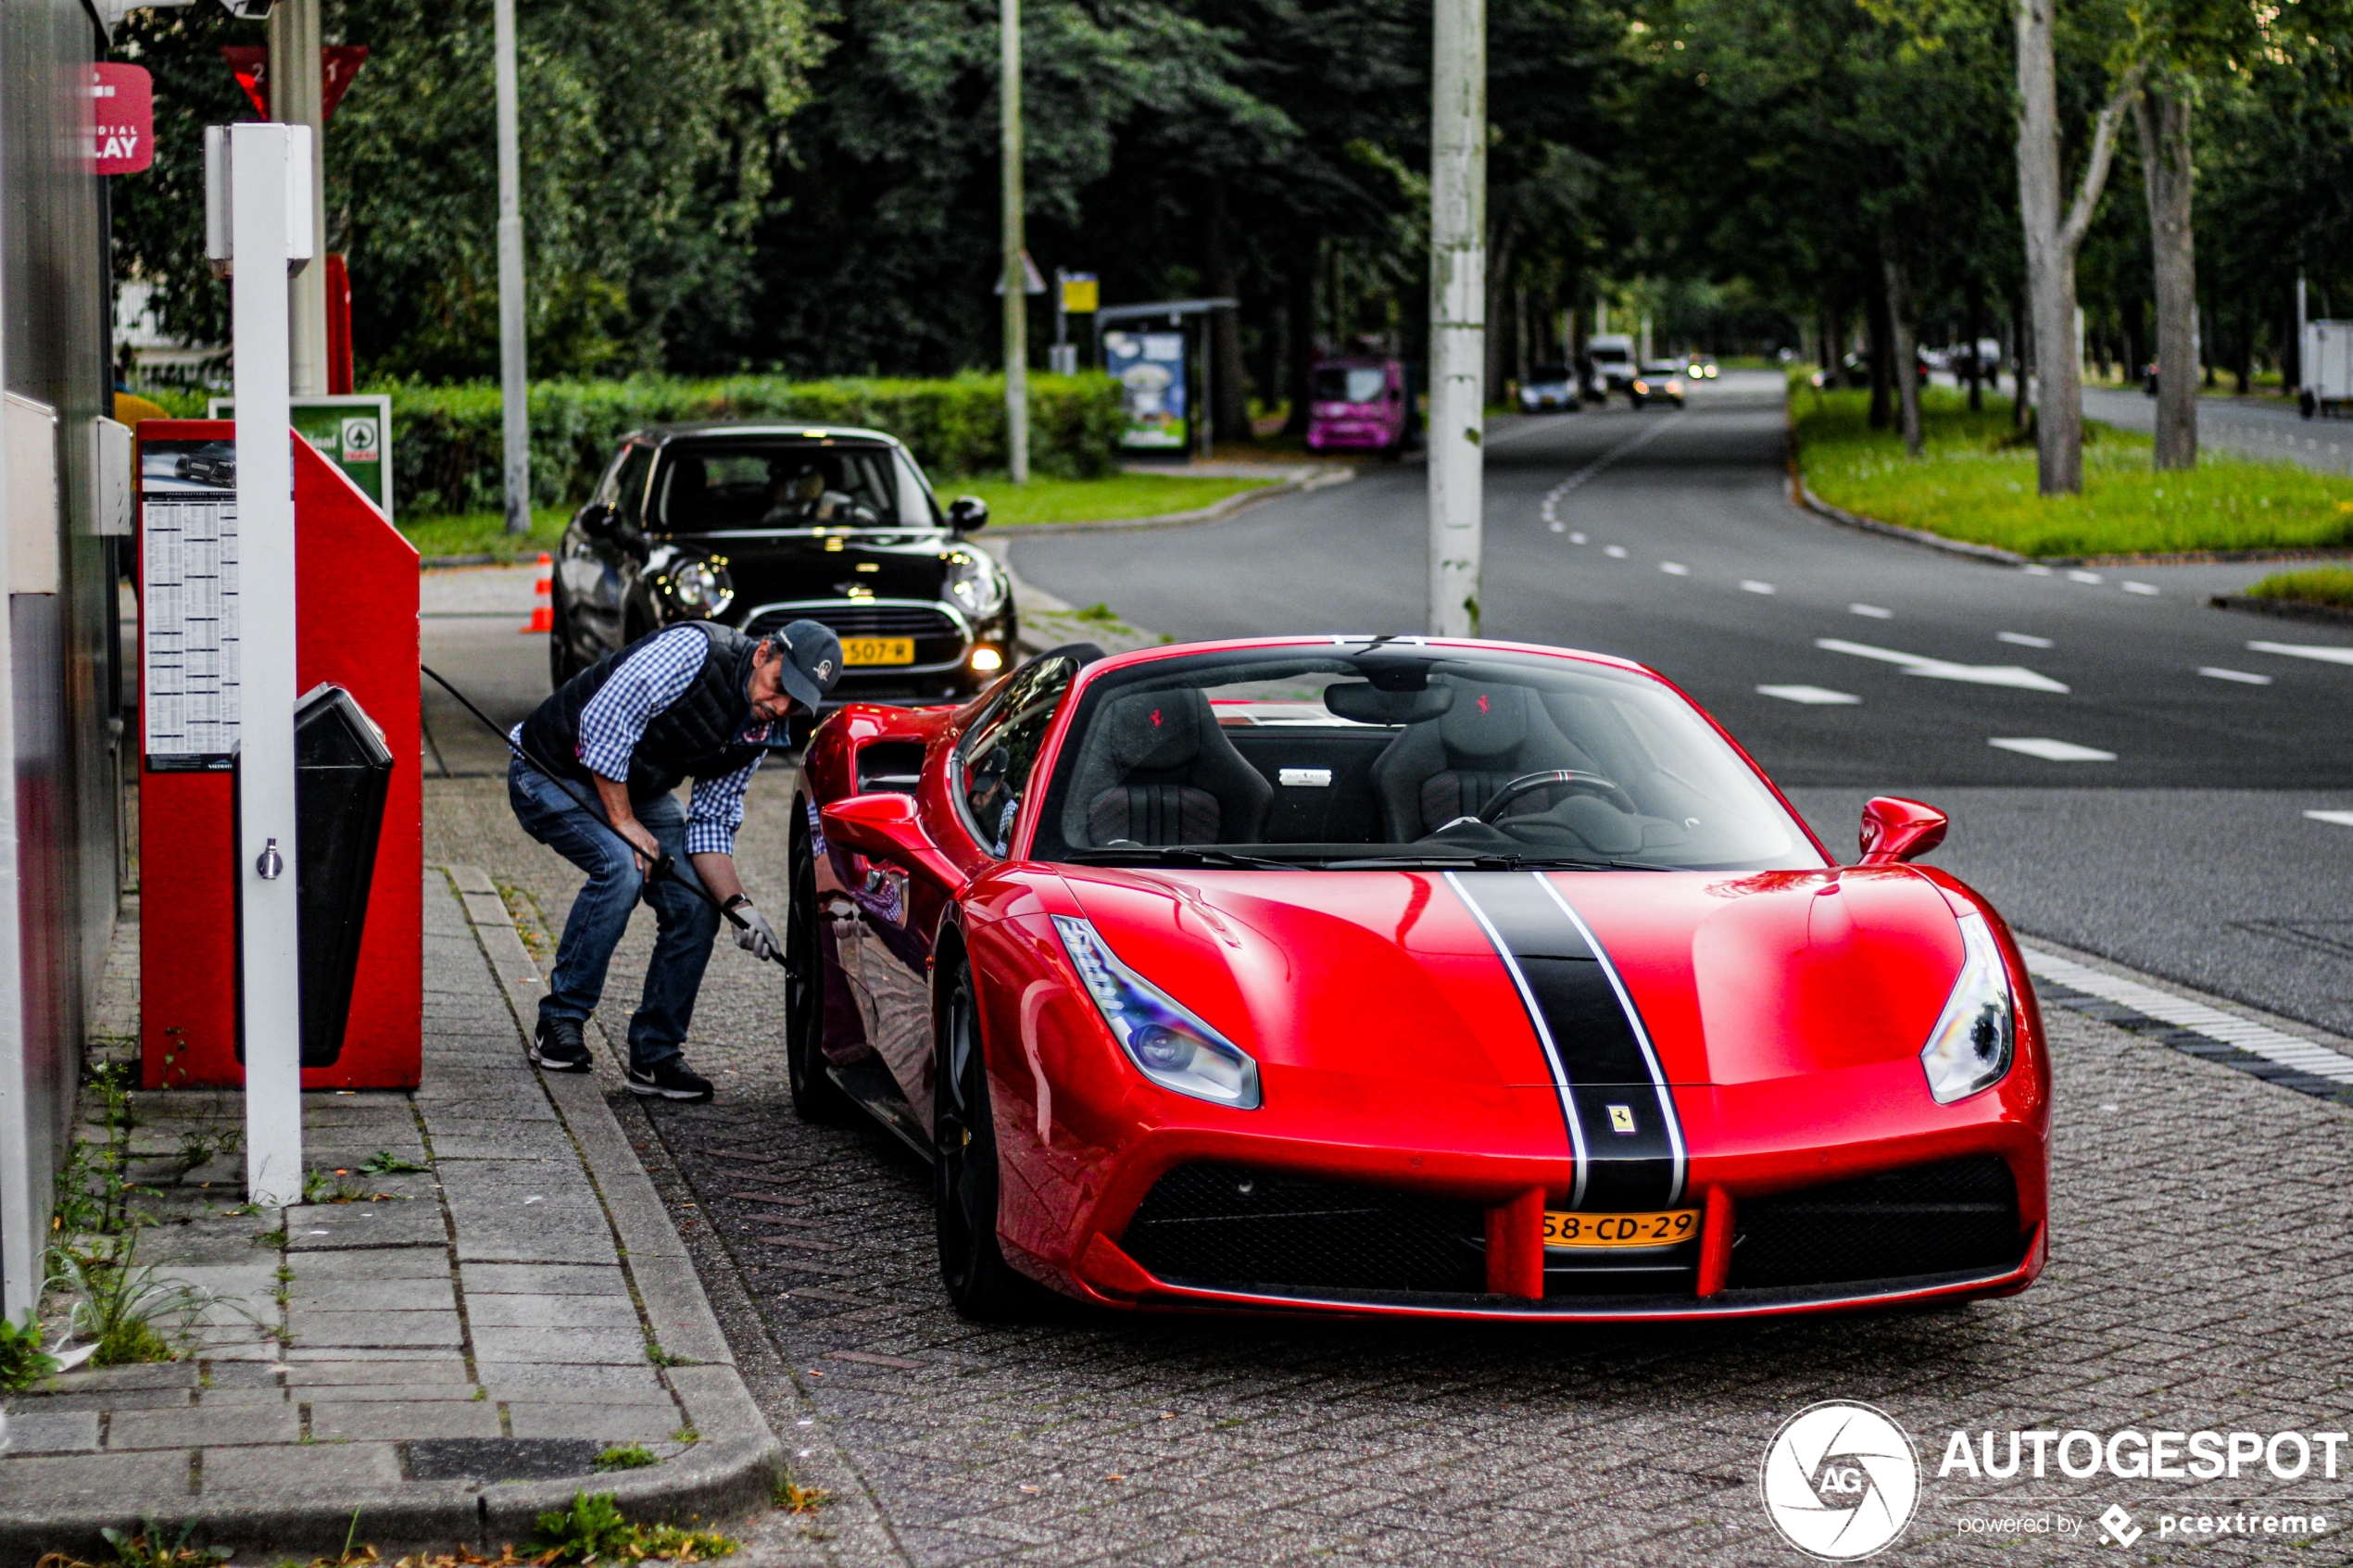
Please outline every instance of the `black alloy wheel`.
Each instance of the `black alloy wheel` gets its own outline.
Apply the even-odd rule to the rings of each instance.
[[[827,1073],[822,1045],[825,1000],[823,958],[816,934],[818,915],[812,846],[806,825],[797,822],[791,834],[788,862],[791,888],[784,941],[787,961],[786,1041],[787,1074],[793,1107],[801,1121],[836,1126],[853,1121],[857,1107]],[[806,812],[806,800],[796,799],[795,811]]]
[[[1005,1261],[997,1236],[1000,1174],[971,967],[960,958],[950,982],[935,1066],[935,1209],[943,1286],[960,1315],[975,1322],[1006,1322],[1034,1316],[1050,1298],[1050,1292],[1015,1272]]]

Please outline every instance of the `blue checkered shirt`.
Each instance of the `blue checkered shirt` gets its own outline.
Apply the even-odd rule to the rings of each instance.
[[[701,632],[681,625],[653,637],[627,658],[591,698],[582,712],[576,755],[597,775],[617,782],[627,780],[633,754],[650,721],[680,697],[699,671],[711,645]],[[745,794],[761,759],[758,756],[740,769],[718,778],[695,780],[684,847],[688,854],[732,854],[736,832],[743,820]],[[771,737],[774,724],[754,722],[738,737],[747,744],[765,743]],[[519,748],[523,732],[519,724],[510,737]]]

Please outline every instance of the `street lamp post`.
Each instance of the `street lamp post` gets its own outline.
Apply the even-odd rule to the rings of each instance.
[[[527,534],[531,528],[526,360],[523,236],[521,212],[517,48],[514,0],[494,0],[499,211],[497,226],[505,526],[510,534]]]
[[[314,156],[310,161],[309,188],[291,197],[310,207],[310,232],[323,242],[325,232],[323,203],[324,84],[321,54],[321,0],[278,0],[269,14],[269,91],[272,118],[283,123],[308,127]],[[328,391],[326,269],[307,267],[288,282],[290,391],[296,396],[321,395]]]
[[[1482,518],[1486,264],[1485,253],[1486,36],[1484,0],[1435,0],[1431,179],[1431,362],[1428,428],[1428,629],[1432,635],[1470,636],[1478,633]]]
[[[1024,264],[1025,244],[1020,12],[1019,0],[1000,0],[1001,220],[1002,321],[1009,476],[1013,483],[1026,483],[1029,475],[1028,419],[1026,394],[1026,270]]]

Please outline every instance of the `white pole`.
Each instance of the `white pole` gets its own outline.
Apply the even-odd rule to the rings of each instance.
[[[324,120],[321,0],[277,0],[269,17],[269,94],[273,119],[309,128],[314,154],[322,153]],[[290,370],[292,389],[296,395],[321,395],[328,392],[325,268],[306,268],[290,282]],[[309,205],[311,232],[324,240],[323,157],[312,157],[309,190],[295,196]]]
[[[237,465],[240,893],[248,1200],[261,1207],[299,1202],[302,1178],[294,712],[296,695],[296,577],[288,358],[288,266],[312,249],[306,193],[312,150],[308,128],[264,121],[231,127],[233,345]]]
[[[1012,483],[1026,483],[1029,476],[1029,441],[1026,394],[1026,270],[1023,262],[1026,241],[1021,86],[1022,55],[1019,0],[1000,0],[1000,89],[1001,226],[1003,295],[1002,323],[1009,475]]]
[[[495,0],[494,7],[499,208],[497,245],[503,420],[505,527],[510,534],[526,534],[531,529],[523,235],[520,191],[519,107],[516,28],[513,0]]]
[[[1434,77],[1431,174],[1431,363],[1428,432],[1428,630],[1433,635],[1473,636],[1479,627],[1486,289],[1485,224],[1486,72],[1485,0],[1437,0],[1434,18]]]
[[[24,1025],[19,912],[12,618],[0,613],[0,1312],[19,1324],[36,1313],[43,1283],[41,1263],[46,1222],[41,1217],[50,1172],[35,1172],[31,1095]],[[9,550],[0,546],[0,611],[10,606]],[[6,442],[0,440],[0,497],[11,494],[5,458]],[[0,207],[0,223],[14,222],[14,213]]]

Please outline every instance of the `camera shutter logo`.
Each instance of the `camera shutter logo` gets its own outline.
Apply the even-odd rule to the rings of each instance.
[[[1798,1412],[1781,1426],[1768,1446],[1759,1480],[1766,1512],[1784,1539],[1803,1552],[1825,1561],[1850,1562],[1871,1556],[1898,1539],[1911,1520],[1919,1496],[1919,1461],[1909,1437],[1890,1417],[1873,1407],[1849,1401],[1824,1401]]]

